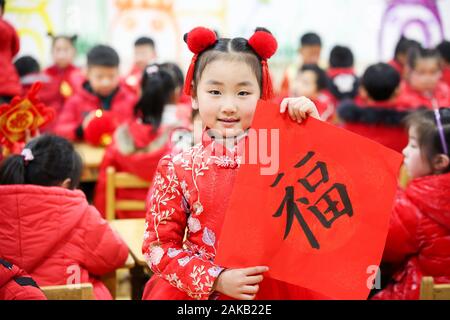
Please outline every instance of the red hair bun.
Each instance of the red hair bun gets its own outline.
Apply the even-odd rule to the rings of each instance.
[[[249,44],[262,60],[267,60],[273,56],[277,50],[278,44],[274,36],[270,32],[262,31],[256,31],[252,37],[248,41]]]
[[[202,27],[197,27],[188,33],[185,40],[191,52],[195,54],[199,54],[217,42],[217,38],[216,34],[212,30]]]

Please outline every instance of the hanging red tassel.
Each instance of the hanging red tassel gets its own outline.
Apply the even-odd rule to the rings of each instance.
[[[266,60],[262,60],[262,90],[261,99],[264,100],[271,100],[273,97],[273,86],[268,65]]]
[[[188,96],[192,96],[192,87],[194,75],[195,67],[198,56],[196,53],[193,57],[187,73],[186,76],[185,84],[184,85],[184,94]]]

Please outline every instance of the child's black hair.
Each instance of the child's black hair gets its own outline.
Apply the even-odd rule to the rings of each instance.
[[[77,42],[78,36],[76,35],[71,36],[63,35],[56,35],[56,36],[50,33],[48,34],[52,39],[52,48],[54,47],[57,42],[58,41],[62,39],[66,41],[72,45],[75,49],[76,40]]]
[[[424,48],[420,47],[422,48],[411,49],[408,53],[408,65],[413,71],[416,67],[417,63],[418,60],[423,59],[435,59],[438,65],[440,66],[440,60],[441,58],[439,53],[438,50],[434,49],[428,49]]]
[[[0,8],[3,13],[4,13],[5,9],[6,1],[4,0],[0,0]]]
[[[164,63],[160,65],[160,68],[166,71],[171,75],[175,82],[176,86],[176,87],[183,88],[184,84],[184,81],[185,77],[182,70],[181,69],[176,63],[172,63],[168,62],[169,63]]]
[[[403,36],[401,36],[396,46],[394,55],[394,59],[397,60],[399,55],[408,55],[409,50],[417,49],[421,48],[421,44],[415,40],[409,39]]]
[[[87,59],[87,63],[89,67],[95,66],[110,67],[119,67],[120,59],[118,53],[112,47],[104,45],[97,45],[88,52]]]
[[[350,48],[343,46],[336,45],[331,51],[330,54],[329,64],[331,68],[350,68],[354,66],[354,57],[352,52]]]
[[[322,42],[320,37],[318,34],[311,32],[310,32],[301,36],[300,41],[300,45],[301,47],[308,46],[322,46]]]
[[[324,70],[319,67],[318,65],[314,64],[306,64],[301,67],[299,71],[301,72],[310,71],[314,72],[316,76],[316,83],[318,91],[319,91],[323,90],[327,88],[327,76]]]
[[[440,54],[442,59],[448,64],[450,64],[450,41],[444,40],[444,41],[440,43],[437,47],[437,51],[438,50]]]
[[[165,106],[171,102],[176,88],[176,84],[174,79],[170,73],[157,64],[149,65],[144,72],[141,86],[142,94],[140,99],[134,109],[134,114],[141,119],[145,123],[153,126],[154,132],[158,129],[161,123],[162,116]]]
[[[149,46],[154,49],[155,49],[155,43],[153,39],[149,37],[141,37],[137,39],[134,44],[135,47],[140,46],[145,46],[143,45]]]
[[[32,161],[25,161],[21,155],[12,155],[2,162],[0,169],[0,185],[18,185],[25,184],[45,186],[59,186],[67,179],[71,179],[69,189],[75,189],[79,186],[82,168],[82,161],[79,155],[75,150],[72,144],[64,138],[52,135],[43,135],[30,141],[25,148],[30,149],[34,158]]]
[[[18,58],[14,63],[16,69],[18,73],[21,78],[25,76],[30,74],[39,73],[40,71],[40,66],[37,60],[35,59],[31,56],[25,56]]]
[[[211,47],[199,54],[195,67],[193,81],[193,92],[195,97],[198,83],[203,72],[207,65],[220,58],[228,58],[231,60],[235,60],[239,59],[247,64],[255,74],[257,80],[262,93],[262,68],[261,59],[249,44],[247,39],[238,37],[233,39],[225,38],[221,38]],[[260,31],[270,33],[272,33],[267,29],[258,27],[255,31]],[[187,33],[184,37],[185,42],[187,39]]]
[[[364,73],[361,79],[361,85],[366,91],[370,98],[376,101],[386,101],[393,97],[393,95],[399,86],[401,81],[400,74],[393,67],[388,64],[384,63],[379,63],[374,65],[369,66]]]
[[[414,127],[418,136],[418,144],[423,154],[431,165],[434,158],[437,154],[443,154],[443,148],[435,115],[434,110],[426,109],[421,109],[410,114],[405,120],[407,129],[408,128]],[[447,107],[439,109],[443,131],[448,150],[450,150],[450,108]],[[448,166],[442,173],[450,172],[450,166]]]

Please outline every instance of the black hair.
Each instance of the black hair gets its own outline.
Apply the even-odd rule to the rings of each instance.
[[[413,71],[415,68],[418,60],[423,59],[435,59],[439,66],[440,66],[440,60],[441,58],[439,53],[438,50],[434,49],[428,49],[424,48],[420,47],[422,48],[411,49],[408,53],[408,65]]]
[[[179,66],[175,63],[173,63],[167,62],[169,63],[164,63],[160,65],[160,68],[166,71],[171,75],[174,80],[176,87],[182,88],[184,85],[184,76],[183,72]]]
[[[40,71],[40,66],[37,60],[35,59],[31,56],[25,56],[18,58],[14,63],[16,69],[18,73],[21,78],[25,76],[30,74],[39,73]]]
[[[120,59],[118,53],[112,47],[104,45],[97,45],[88,52],[87,59],[87,63],[89,67],[93,66],[114,67],[119,67]]]
[[[229,38],[221,38],[212,46],[199,54],[195,67],[193,81],[193,91],[195,96],[195,94],[198,82],[204,70],[208,64],[218,59],[229,55],[232,60],[240,59],[250,66],[258,81],[261,92],[262,94],[262,70],[261,59],[249,44],[247,39],[240,37],[231,39]],[[255,32],[260,31],[270,33],[270,31],[264,28],[258,27]],[[186,42],[187,38],[187,34],[185,34],[184,39]]]
[[[331,68],[348,68],[353,67],[354,63],[354,57],[352,52],[350,48],[343,46],[336,45],[332,50],[331,49],[329,63]]]
[[[390,99],[393,95],[396,90],[399,86],[401,81],[401,77],[397,70],[388,64],[384,63],[377,63],[379,64],[372,65],[367,68],[362,77],[361,82],[362,87],[366,90],[370,98],[376,101],[386,101]]]
[[[5,9],[6,1],[4,0],[0,0],[0,8],[2,11],[3,13]]]
[[[308,46],[322,46],[322,42],[320,37],[318,34],[311,32],[304,34],[300,39],[300,45],[301,47]]]
[[[147,67],[144,73],[141,86],[142,92],[141,98],[135,106],[134,111],[135,116],[141,118],[144,123],[149,124],[153,126],[154,132],[158,129],[161,123],[162,115],[165,107],[173,97],[176,88],[176,84],[174,79],[170,73],[158,64],[152,64]]]
[[[448,64],[450,64],[450,41],[444,40],[444,41],[440,43],[437,47],[437,49],[439,52],[443,60]]]
[[[0,169],[0,185],[18,185],[25,184],[45,186],[59,186],[67,179],[71,179],[70,189],[74,189],[78,187],[80,180],[82,168],[82,161],[80,156],[75,150],[72,144],[64,138],[52,135],[43,135],[30,141],[25,148],[30,149],[34,158],[33,160],[25,162],[24,158],[20,155],[12,155],[2,162]]]
[[[155,43],[153,39],[149,37],[141,37],[137,39],[134,44],[135,47],[139,46],[143,46],[146,45],[152,47],[154,50],[155,48]]]
[[[418,144],[421,150],[421,151],[431,165],[434,157],[439,154],[443,154],[443,148],[435,115],[434,110],[426,109],[421,109],[410,114],[405,120],[407,129],[408,128],[414,127],[418,136]],[[450,151],[450,108],[439,108],[444,135],[447,147]],[[450,166],[443,171],[446,172],[450,172]]]
[[[319,91],[327,88],[327,76],[324,70],[319,67],[318,65],[314,64],[306,64],[301,67],[299,71],[301,72],[310,71],[314,72],[316,76],[316,82],[317,88]]]
[[[398,56],[402,54],[407,55],[410,50],[414,49],[418,49],[422,47],[420,43],[414,40],[401,36],[396,46],[394,55],[394,59],[397,60]]]
[[[65,35],[56,35],[56,36],[51,33],[47,34],[52,38],[52,47],[54,47],[57,41],[58,41],[62,39],[68,42],[75,48],[76,40],[77,42],[78,36],[76,35],[71,36]]]

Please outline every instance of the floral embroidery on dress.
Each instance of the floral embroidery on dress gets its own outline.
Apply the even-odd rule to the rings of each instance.
[[[195,218],[191,216],[190,216],[188,220],[188,228],[191,233],[196,233],[201,230],[201,225],[199,219]]]

